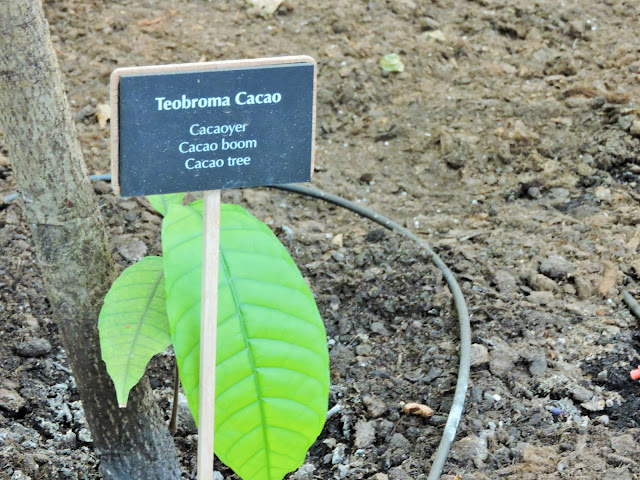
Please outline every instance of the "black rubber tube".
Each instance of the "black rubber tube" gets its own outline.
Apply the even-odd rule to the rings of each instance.
[[[470,321],[467,306],[461,290],[452,272],[426,241],[422,240],[412,232],[386,217],[355,203],[338,196],[314,189],[297,185],[282,185],[269,187],[287,191],[315,198],[343,207],[375,222],[390,230],[398,233],[415,241],[429,254],[434,265],[442,271],[446,282],[453,296],[459,322],[460,348],[460,359],[458,375],[454,398],[443,433],[442,437],[434,458],[427,480],[438,480],[442,473],[452,443],[456,434],[458,425],[462,415],[469,381],[471,349],[471,336]]]
[[[453,296],[459,322],[460,350],[460,361],[457,382],[453,401],[439,446],[435,453],[433,462],[427,480],[439,480],[457,431],[458,425],[462,415],[469,381],[471,349],[471,333],[469,316],[467,306],[461,290],[452,272],[437,254],[433,250],[430,245],[412,232],[384,216],[362,206],[338,196],[327,193],[323,191],[297,185],[281,185],[268,187],[280,190],[291,192],[325,201],[349,210],[371,220],[392,231],[400,234],[417,242],[429,255],[434,265],[442,271],[446,282]],[[89,176],[91,180],[100,180],[111,181],[111,174]],[[16,193],[3,198],[6,203],[13,201],[18,197]]]
[[[623,301],[631,311],[636,318],[640,320],[640,306],[634,298],[627,290],[623,290],[622,293]]]

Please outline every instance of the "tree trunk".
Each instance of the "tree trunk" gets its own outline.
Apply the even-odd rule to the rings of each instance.
[[[89,181],[67,102],[61,77],[40,0],[3,0],[0,10],[0,119],[10,153],[26,219],[30,226],[39,263],[50,302],[94,439],[95,450],[101,461],[101,472],[106,480],[180,480],[180,471],[174,444],[157,406],[146,378],[133,390],[127,409],[118,409],[114,389],[100,355],[97,320],[101,304],[114,276],[114,267],[105,228]]]

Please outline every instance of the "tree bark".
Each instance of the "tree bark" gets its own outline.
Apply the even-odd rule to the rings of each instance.
[[[106,231],[89,181],[67,102],[61,77],[40,0],[4,0],[0,9],[0,119],[10,153],[26,219],[30,226],[38,260],[50,302],[93,436],[95,450],[101,461],[101,472],[107,480],[166,480],[181,479],[175,446],[156,404],[146,376],[132,392],[127,409],[119,409],[114,390],[100,354],[97,320],[102,301],[114,277],[114,267]]]

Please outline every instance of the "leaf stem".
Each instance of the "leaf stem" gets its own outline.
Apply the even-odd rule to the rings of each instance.
[[[169,430],[171,435],[174,436],[177,430],[177,412],[179,389],[179,378],[177,362],[176,360],[174,371],[174,385],[173,400],[171,416],[169,424]]]

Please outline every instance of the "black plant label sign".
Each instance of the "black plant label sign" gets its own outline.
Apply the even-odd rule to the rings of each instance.
[[[310,181],[313,164],[314,142],[316,63],[311,57],[302,56],[265,59],[117,69],[113,74],[111,82],[112,170],[115,191],[124,196],[132,196],[284,184]]]

